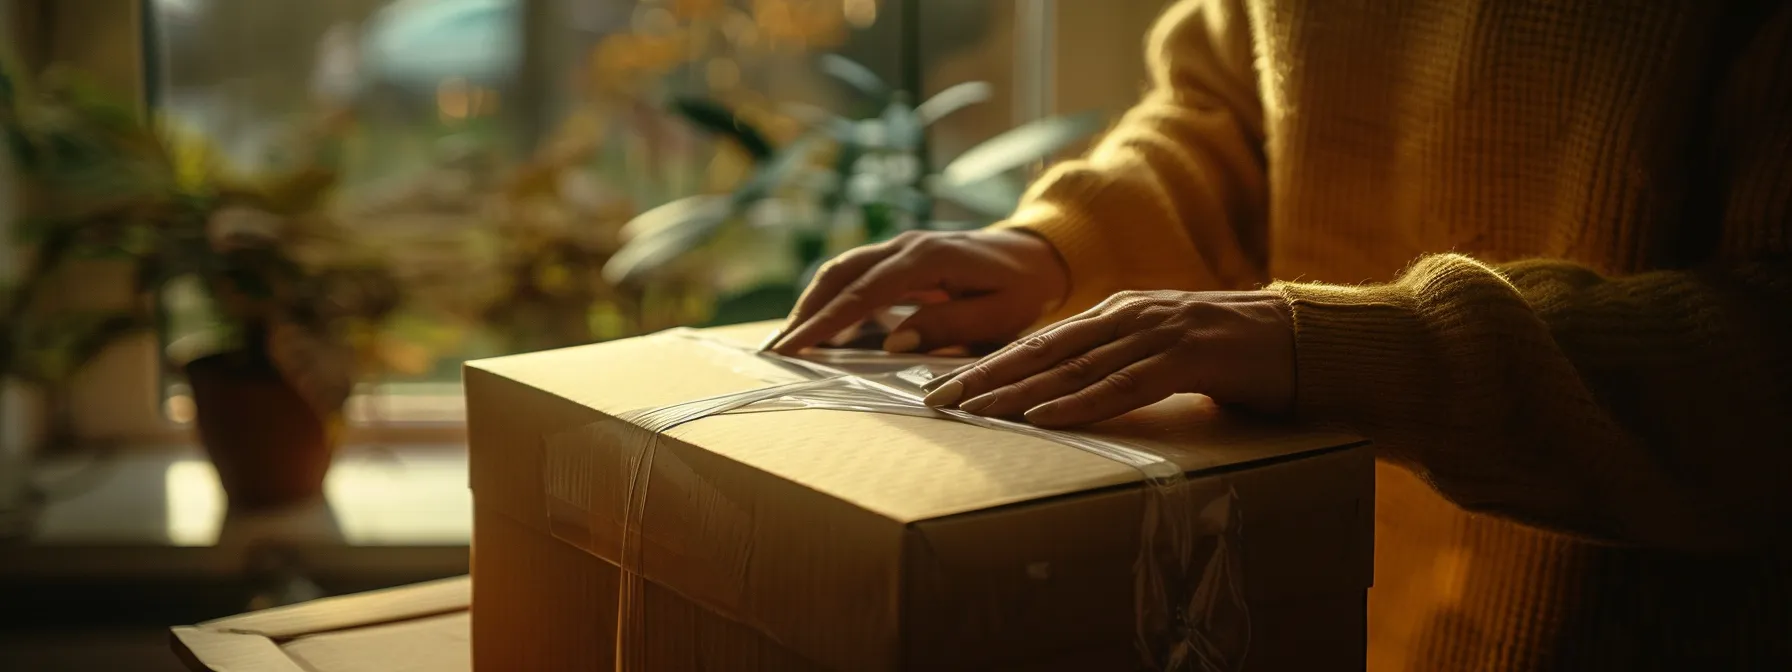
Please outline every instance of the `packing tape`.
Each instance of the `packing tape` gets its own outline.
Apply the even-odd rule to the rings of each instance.
[[[619,672],[647,671],[644,592],[653,577],[678,575],[680,586],[664,586],[726,618],[751,626],[782,646],[779,633],[754,620],[745,587],[753,550],[753,508],[731,501],[693,465],[660,448],[661,437],[680,425],[721,414],[813,409],[895,414],[945,419],[1045,439],[1126,465],[1143,474],[1144,500],[1140,553],[1135,568],[1136,647],[1148,669],[1224,672],[1241,668],[1250,644],[1249,613],[1243,597],[1241,513],[1236,493],[1223,478],[1187,479],[1183,468],[1170,459],[1134,444],[925,406],[920,385],[959,366],[963,362],[933,357],[842,351],[801,359],[760,352],[683,328],[646,337],[691,339],[700,342],[717,362],[765,383],[766,387],[623,414],[545,438],[544,485],[548,495],[548,516],[553,536],[621,567],[622,580],[618,595],[615,669]],[[650,516],[647,504],[650,490],[657,505]]]

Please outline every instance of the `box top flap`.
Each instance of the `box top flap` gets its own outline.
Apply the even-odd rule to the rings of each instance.
[[[467,621],[471,592],[470,578],[465,576],[414,585],[330,598],[223,618],[195,625],[170,629],[176,651],[192,669],[239,672],[357,672],[361,670],[405,670],[470,669]]]
[[[1142,475],[1128,466],[1049,440],[978,427],[949,419],[805,409],[764,413],[739,413],[708,418],[674,427],[669,434],[689,444],[904,523],[1139,481]],[[472,362],[467,365],[610,415],[764,387],[774,364],[690,339],[648,337]],[[1191,472],[1202,472],[1361,443],[1355,436],[1248,423],[1222,413],[1204,397],[1184,395],[1089,430],[1092,435],[1117,438],[1167,456]],[[756,324],[710,330],[705,333],[743,345],[755,344],[772,331],[772,324]]]

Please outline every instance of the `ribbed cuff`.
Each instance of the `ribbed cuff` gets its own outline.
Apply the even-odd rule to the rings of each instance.
[[[1413,306],[1412,292],[1398,285],[1344,286],[1279,282],[1269,287],[1289,300],[1295,333],[1297,414],[1306,422],[1360,424],[1365,420],[1386,414],[1383,404],[1398,404],[1423,386],[1423,376],[1416,375],[1426,357],[1426,328]]]
[[[1063,302],[1048,317],[1054,320],[1077,313],[1107,298],[1114,290],[1110,271],[1112,257],[1107,250],[1108,243],[1094,224],[1062,208],[1043,203],[1033,203],[1023,207],[1007,220],[990,227],[997,229],[1015,229],[1037,235],[1052,245],[1067,268],[1069,291]]]
[[[1523,302],[1501,275],[1482,263],[1459,255],[1436,255],[1419,260],[1400,279],[1388,284],[1350,286],[1279,282],[1270,287],[1290,301],[1296,340],[1297,386],[1296,411],[1304,421],[1344,425],[1368,434],[1390,429],[1402,434],[1420,426],[1453,426],[1463,419],[1450,417],[1480,385],[1455,378],[1472,369],[1483,373],[1489,343],[1476,314],[1502,311],[1515,302],[1520,310]],[[1465,369],[1460,365],[1466,361],[1476,365]]]

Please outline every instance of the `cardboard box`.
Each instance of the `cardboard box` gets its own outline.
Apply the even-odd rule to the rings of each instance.
[[[1132,669],[1137,666],[1134,567],[1140,558],[1145,496],[1136,469],[1055,442],[946,419],[830,410],[795,410],[713,416],[675,427],[653,443],[653,459],[637,462],[643,447],[617,435],[591,434],[590,459],[573,468],[549,457],[549,444],[628,412],[763,387],[762,360],[687,339],[659,336],[468,363],[465,372],[475,512],[474,656],[476,670],[851,670]],[[1197,484],[1225,483],[1242,513],[1242,588],[1250,619],[1249,669],[1346,670],[1364,666],[1365,601],[1372,565],[1372,455],[1357,437],[1250,424],[1230,418],[1200,396],[1175,398],[1095,429],[1174,458]],[[549,480],[591,489],[616,509],[590,511],[589,528],[569,530],[556,522]],[[638,464],[644,477],[634,512],[639,554],[622,558],[625,493]],[[708,332],[746,346],[764,338],[771,326],[751,325]],[[632,613],[619,616],[619,594],[630,588]],[[639,585],[622,576],[625,563],[638,569]]]
[[[188,627],[173,627],[171,641],[176,654],[195,672],[458,672],[472,669],[469,641],[469,609],[472,584],[467,576],[416,585],[326,599],[220,619]]]

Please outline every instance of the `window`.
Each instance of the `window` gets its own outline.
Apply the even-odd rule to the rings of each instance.
[[[670,95],[702,96],[721,101],[783,142],[799,133],[799,109],[850,110],[854,94],[815,66],[820,52],[844,55],[897,87],[916,82],[929,95],[967,79],[991,82],[991,100],[947,117],[931,129],[934,154],[946,158],[1052,107],[1046,39],[1054,4],[1046,0],[928,0],[912,7],[887,0],[150,0],[149,98],[163,117],[208,144],[236,172],[278,171],[327,136],[340,177],[330,211],[344,225],[378,249],[413,291],[382,340],[388,372],[352,404],[361,422],[453,421],[459,412],[458,364],[465,359],[615,338],[672,326],[767,315],[719,310],[715,278],[671,277],[623,291],[600,280],[601,262],[614,251],[616,230],[632,216],[681,197],[728,191],[752,170],[738,150],[665,111]],[[717,241],[730,288],[798,273],[762,240]],[[196,290],[175,286],[164,299],[170,341],[204,328],[209,318]],[[183,385],[171,376],[163,404],[178,421],[186,413]]]

